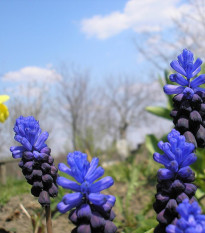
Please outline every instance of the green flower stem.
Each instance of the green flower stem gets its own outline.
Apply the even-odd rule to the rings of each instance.
[[[53,233],[52,226],[51,214],[50,205],[49,206],[45,206],[46,217],[46,221],[47,233]]]

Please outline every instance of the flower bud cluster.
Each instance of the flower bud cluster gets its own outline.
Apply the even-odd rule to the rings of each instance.
[[[48,133],[46,132],[41,133],[41,130],[38,122],[32,116],[26,117],[20,116],[17,120],[14,129],[15,133],[15,140],[22,144],[22,146],[14,146],[10,148],[13,158],[21,158],[19,165],[28,183],[32,185],[31,192],[34,196],[38,198],[39,203],[43,206],[50,205],[50,197],[55,197],[58,193],[58,187],[56,182],[58,174],[57,175],[58,169],[55,167],[53,158],[50,154],[51,150],[45,143],[48,137]]]
[[[179,85],[172,85],[168,84],[164,86],[164,92],[169,95],[176,94],[173,98],[174,108],[171,112],[171,117],[173,117],[173,121],[176,129],[183,135],[186,137],[187,142],[194,143],[195,147],[199,147],[204,148],[205,146],[205,89],[199,86],[205,83],[205,74],[198,75],[201,70],[202,60],[198,57],[194,63],[194,56],[192,52],[186,49],[184,49],[182,53],[178,56],[178,60],[175,60],[170,63],[170,66],[178,73],[171,74],[169,77],[170,81],[177,83]]]
[[[111,195],[107,195],[99,193],[103,190],[108,188],[113,185],[114,181],[111,177],[105,177],[97,181],[104,173],[104,169],[98,165],[99,159],[94,157],[91,162],[88,162],[87,155],[77,151],[69,154],[68,153],[67,160],[69,167],[62,163],[59,164],[59,170],[73,177],[77,182],[72,181],[64,177],[57,177],[57,184],[64,188],[73,190],[75,193],[70,193],[65,195],[62,200],[57,206],[59,211],[63,213],[70,211],[69,218],[76,226],[71,232],[84,233],[114,233],[118,230],[112,221],[115,217],[115,213],[111,210],[115,203],[115,197]]]
[[[178,214],[176,210],[177,206],[185,199],[189,199],[192,203],[195,199],[194,197],[197,187],[192,183],[195,179],[195,174],[189,166],[196,161],[196,157],[194,153],[192,153],[194,149],[194,145],[185,141],[185,137],[183,136],[177,131],[174,128],[168,135],[168,142],[163,143],[162,141],[158,143],[159,148],[164,152],[164,154],[154,153],[153,157],[155,161],[164,165],[165,167],[158,170],[158,175],[157,193],[155,196],[156,200],[153,206],[157,214],[157,219],[159,223],[155,230],[157,233],[161,232],[161,233],[165,232],[166,226],[174,222],[177,217],[178,219]]]
[[[72,229],[72,233],[82,233],[86,232],[93,233],[112,233],[116,232],[117,228],[112,221],[115,217],[115,213],[112,210],[114,203],[108,202],[107,200],[107,203],[102,206],[97,206],[89,203],[85,204],[87,203],[82,204],[71,211],[69,215],[69,218],[72,223],[76,225],[76,228]]]
[[[205,93],[203,92],[198,91],[189,99],[188,99],[183,95],[185,94],[179,94],[173,97],[174,107],[170,114],[173,119],[173,123],[175,124],[175,129],[179,131],[182,135],[184,135],[187,141],[192,143],[197,147],[204,148],[205,146]]]

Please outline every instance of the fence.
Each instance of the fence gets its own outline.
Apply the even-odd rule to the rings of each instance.
[[[14,159],[16,160],[12,159],[13,160],[9,159],[4,159],[6,160],[0,160],[0,183],[5,185],[7,180],[7,165],[12,163],[16,163],[20,161],[21,160]]]

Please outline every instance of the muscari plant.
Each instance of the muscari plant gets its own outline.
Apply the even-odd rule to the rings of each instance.
[[[158,146],[163,153],[154,152],[153,159],[165,167],[159,169],[157,175],[157,190],[153,207],[157,214],[157,220],[159,223],[152,232],[159,233],[205,233],[205,216],[201,215],[201,211],[194,196],[197,188],[193,183],[195,179],[195,174],[190,167],[196,160],[197,158],[194,152],[197,147],[205,147],[205,90],[199,86],[205,83],[205,75],[196,76],[200,72],[202,61],[198,58],[194,63],[194,57],[191,51],[184,49],[182,53],[178,56],[178,60],[172,62],[171,66],[177,73],[171,74],[169,78],[172,82],[176,82],[178,85],[167,84],[163,87],[166,94],[171,95],[176,94],[173,98],[174,108],[170,113],[174,120],[175,128],[168,135],[168,142],[159,141]],[[56,196],[58,191],[58,185],[75,192],[66,194],[58,204],[57,207],[61,213],[65,213],[69,211],[69,219],[75,226],[71,233],[115,233],[117,229],[113,222],[115,215],[112,209],[115,203],[115,196],[100,193],[106,189],[113,185],[114,181],[111,177],[105,177],[98,180],[104,173],[104,169],[98,165],[99,159],[94,157],[90,163],[87,159],[87,155],[80,152],[69,153],[67,157],[67,166],[61,162],[58,167],[60,171],[70,176],[71,179],[58,176],[57,171],[53,163],[53,159],[50,155],[50,150],[45,143],[48,136],[47,132],[42,133],[38,123],[33,117],[21,117],[16,120],[14,129],[15,133],[15,140],[22,144],[22,146],[11,147],[11,151],[14,158],[21,158],[19,165],[28,182],[32,185],[31,191],[33,195],[39,197],[39,202],[44,206],[50,206],[50,197]]]
[[[58,187],[56,182],[58,169],[55,167],[53,158],[50,154],[51,150],[45,143],[49,135],[48,132],[42,132],[38,121],[36,121],[34,117],[30,116],[26,117],[20,116],[16,121],[14,128],[15,135],[14,139],[22,145],[20,146],[11,146],[10,150],[14,159],[20,158],[19,167],[21,168],[24,175],[28,183],[32,185],[31,192],[33,196],[38,197],[39,202],[45,209],[46,215],[47,231],[50,233],[52,232],[52,227],[50,205],[50,197],[55,197],[58,193]]]
[[[115,203],[115,197],[111,195],[100,194],[101,191],[108,188],[113,185],[114,181],[111,177],[105,177],[98,181],[95,180],[99,179],[104,173],[104,169],[99,166],[98,168],[99,159],[94,157],[90,163],[87,159],[87,155],[80,152],[68,153],[67,160],[69,167],[62,163],[59,164],[59,170],[73,177],[77,182],[72,181],[62,177],[58,177],[58,169],[55,167],[53,158],[50,154],[51,150],[45,143],[48,137],[48,132],[42,132],[38,120],[37,122],[33,116],[24,117],[20,116],[16,121],[14,128],[15,135],[14,139],[22,145],[20,146],[14,146],[10,148],[13,158],[17,159],[20,158],[19,166],[21,169],[28,183],[32,185],[31,194],[38,198],[39,203],[46,209],[46,218],[47,232],[52,233],[52,227],[50,207],[50,197],[56,197],[58,193],[58,185],[76,192],[74,193],[66,194],[57,206],[58,210],[62,213],[64,213],[71,210],[69,218],[76,226],[72,232],[113,233],[118,230],[112,221],[115,217],[115,213],[111,210]]]
[[[87,155],[83,153],[75,151],[77,152],[67,154],[67,162],[69,167],[62,163],[58,165],[60,171],[65,173],[75,179],[77,182],[71,180],[64,177],[58,177],[57,180],[58,185],[59,185],[66,189],[70,189],[74,191],[74,193],[70,193],[65,195],[62,200],[57,206],[58,210],[63,213],[70,211],[69,218],[73,224],[77,225],[72,231],[72,233],[112,233],[116,232],[117,228],[112,221],[115,217],[115,213],[111,210],[115,203],[115,196],[102,194],[100,192],[108,188],[114,184],[114,180],[108,176],[96,181],[98,179],[104,174],[104,170],[100,165],[98,167],[99,159],[94,157],[90,163],[87,159]]]
[[[197,159],[194,152],[197,147],[205,147],[205,131],[203,122],[204,112],[204,100],[205,90],[199,86],[205,83],[205,75],[196,76],[201,70],[202,61],[198,58],[194,63],[194,57],[192,52],[186,49],[184,49],[182,53],[178,56],[178,60],[172,61],[170,65],[177,73],[169,75],[170,81],[177,83],[177,85],[168,84],[164,86],[164,92],[169,95],[176,94],[173,98],[174,108],[171,112],[171,116],[174,120],[175,128],[168,135],[168,142],[163,143],[161,140],[157,145],[164,154],[154,153],[153,157],[156,162],[161,163],[165,167],[158,170],[157,179],[158,177],[156,200],[153,206],[157,214],[157,219],[159,223],[156,227],[154,231],[160,233],[166,232],[170,233],[197,232],[204,232],[205,226],[204,217],[198,216],[197,205],[194,196],[197,188],[193,183],[195,179],[195,175],[190,167]]]

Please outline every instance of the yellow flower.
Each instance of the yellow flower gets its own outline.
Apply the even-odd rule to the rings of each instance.
[[[2,103],[7,102],[5,101],[9,100],[10,97],[7,95],[0,95],[0,122],[2,122],[2,123],[8,118],[9,114],[9,112],[7,106]]]

